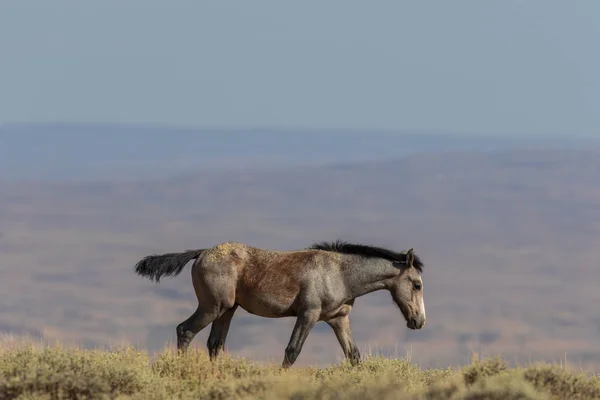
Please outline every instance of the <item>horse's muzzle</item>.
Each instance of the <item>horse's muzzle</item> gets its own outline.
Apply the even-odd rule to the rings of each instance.
[[[411,318],[410,317],[407,321],[407,327],[412,330],[421,329],[425,324],[425,318],[422,316],[418,315],[418,316]]]

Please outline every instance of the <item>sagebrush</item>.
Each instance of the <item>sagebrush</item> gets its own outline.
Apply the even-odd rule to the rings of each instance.
[[[112,350],[87,350],[59,346],[22,345],[0,346],[0,399],[258,399],[515,399],[600,399],[600,377],[587,375],[582,372],[571,372],[564,366],[541,364],[510,368],[502,359],[496,358],[478,361],[461,368],[421,369],[407,360],[368,356],[359,366],[351,366],[347,361],[325,368],[308,367],[285,370],[276,365],[266,365],[224,355],[213,364],[203,349],[192,349],[183,357],[171,348],[151,356],[147,352],[129,347]]]

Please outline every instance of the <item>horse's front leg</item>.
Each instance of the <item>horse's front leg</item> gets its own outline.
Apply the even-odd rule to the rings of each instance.
[[[350,325],[349,315],[345,315],[328,320],[327,323],[333,330],[342,348],[346,359],[349,360],[352,365],[357,365],[361,363],[361,356],[353,336]]]
[[[320,314],[320,309],[310,309],[299,314],[292,332],[288,345],[285,350],[285,356],[282,365],[283,368],[288,368],[295,362],[301,351],[303,345],[307,337],[311,330],[318,321]]]

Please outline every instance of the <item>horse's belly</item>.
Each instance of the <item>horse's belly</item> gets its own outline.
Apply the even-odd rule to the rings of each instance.
[[[249,313],[262,317],[273,318],[291,316],[295,316],[294,302],[294,298],[288,298],[284,296],[279,296],[271,294],[257,292],[248,295],[241,293],[236,296],[236,303]]]

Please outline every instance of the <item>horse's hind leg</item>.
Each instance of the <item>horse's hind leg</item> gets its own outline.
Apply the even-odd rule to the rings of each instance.
[[[197,262],[192,268],[192,281],[198,301],[198,306],[195,312],[187,319],[177,326],[177,344],[178,350],[185,352],[191,342],[198,332],[217,319],[235,305],[235,279],[226,275],[218,275],[201,268]]]
[[[218,313],[214,310],[204,310],[200,304],[195,312],[187,319],[178,325],[176,330],[177,336],[177,347],[179,351],[185,352],[193,339],[202,329],[218,318]]]
[[[236,303],[233,307],[227,310],[218,318],[213,322],[207,343],[210,360],[213,361],[224,348],[226,339],[233,316],[238,306]]]

